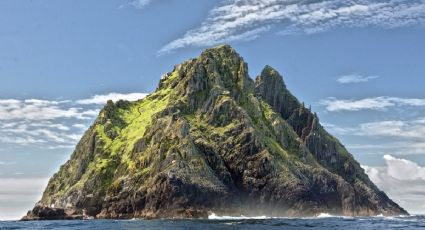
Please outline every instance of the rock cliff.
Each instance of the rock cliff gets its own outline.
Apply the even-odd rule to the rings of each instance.
[[[351,216],[384,214],[390,216],[408,213],[392,201],[371,182],[359,164],[340,142],[322,127],[317,116],[297,100],[285,86],[282,75],[267,65],[254,82],[249,76],[247,64],[230,46],[222,45],[205,51],[197,58],[184,62],[162,77],[156,91],[145,98],[135,102],[120,101],[107,103],[92,126],[87,130],[70,158],[51,179],[41,199],[23,220],[64,219],[81,219],[83,210],[89,215],[98,218],[206,218],[209,213],[232,215],[307,216],[324,212]]]

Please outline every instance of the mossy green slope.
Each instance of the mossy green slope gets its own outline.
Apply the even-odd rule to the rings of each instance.
[[[81,210],[86,209],[89,214],[101,218],[206,217],[210,211],[222,214],[269,215],[312,215],[322,212],[348,215],[403,214],[407,213],[373,185],[358,164],[339,142],[320,126],[317,116],[302,106],[286,88],[280,75],[269,66],[255,82],[247,75],[247,64],[230,46],[221,46],[204,51],[198,58],[189,60],[175,67],[173,71],[163,76],[156,91],[144,99],[134,102],[120,101],[116,103],[108,102],[93,125],[84,135],[70,159],[50,181],[41,200],[33,211],[28,214],[27,219],[40,219],[46,207],[66,210],[64,218],[71,216],[78,217]]]

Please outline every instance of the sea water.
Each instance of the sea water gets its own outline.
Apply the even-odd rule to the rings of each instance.
[[[213,214],[207,219],[191,219],[175,220],[171,219],[153,220],[99,220],[77,221],[32,221],[28,222],[12,221],[0,221],[0,229],[65,229],[69,230],[92,229],[121,229],[125,230],[140,229],[203,229],[201,230],[213,229],[292,229],[296,230],[301,229],[321,229],[325,230],[340,229],[348,230],[379,229],[401,229],[405,230],[416,229],[425,229],[425,216],[419,215],[392,217],[384,217],[380,216],[374,217],[340,217],[323,214],[310,218],[286,218],[268,217],[262,216],[258,217],[232,216],[218,216]]]

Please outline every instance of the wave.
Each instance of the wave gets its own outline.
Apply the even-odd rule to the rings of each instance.
[[[213,220],[243,220],[256,219],[260,220],[265,219],[271,219],[271,217],[263,216],[259,216],[249,217],[241,215],[242,216],[218,216],[214,213],[211,213],[208,217],[208,219]]]
[[[140,218],[132,218],[130,219],[116,219],[113,221],[118,222],[129,222],[138,221],[142,221],[146,219]]]
[[[333,218],[338,216],[334,216],[328,213],[321,213],[315,217],[320,218]]]
[[[315,216],[309,217],[280,217],[260,216],[252,216],[248,217],[243,215],[239,216],[219,216],[214,213],[211,213],[208,217],[208,219],[213,220],[243,220],[256,219],[260,220],[267,219],[308,219],[327,218],[352,218],[354,217],[344,216],[335,216],[328,213],[321,213]]]
[[[378,214],[380,215],[373,216],[370,218],[382,218],[392,220],[396,218],[398,219],[409,218],[409,219],[412,218],[416,217],[416,215],[406,215],[390,216],[386,216],[382,214]]]
[[[396,218],[410,218],[414,216],[398,215],[400,216],[386,216],[382,214],[381,214],[374,216],[367,217],[365,216],[346,216],[332,215],[328,213],[321,213],[317,215],[316,214],[315,218],[377,218],[388,219],[390,220]],[[308,217],[307,219],[309,219]]]
[[[275,217],[267,216],[250,216],[250,217],[242,215],[240,216],[219,216],[214,213],[211,213],[208,217],[208,219],[213,220],[243,220],[256,219],[260,220],[273,219],[306,219],[304,220],[313,219],[330,218],[334,218],[351,219],[355,217],[349,216],[340,216],[332,215],[328,213],[320,213],[314,216],[308,217],[283,217],[273,216]]]

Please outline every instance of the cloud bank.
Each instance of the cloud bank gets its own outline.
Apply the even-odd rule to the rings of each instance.
[[[117,101],[121,99],[132,101],[144,98],[148,94],[142,93],[131,93],[127,94],[115,93],[111,93],[103,95],[96,95],[90,98],[73,101],[68,100],[64,101],[29,99],[24,100],[12,99],[0,99],[0,144],[8,144],[15,147],[20,146],[28,146],[48,149],[67,148],[73,148],[76,143],[81,137],[84,131],[98,114],[101,106],[109,100]]]
[[[255,39],[261,34],[272,29],[282,35],[301,34],[299,33],[310,34],[325,31],[337,27],[363,27],[370,26],[384,28],[402,27],[423,24],[425,20],[425,2],[421,0],[352,0],[348,1],[332,0],[308,0],[304,1],[288,0],[222,0],[218,5],[210,11],[200,27],[187,31],[182,37],[170,42],[160,49],[159,54],[166,53],[173,50],[189,46],[209,46],[225,42]]]
[[[71,102],[69,101],[52,101],[32,99],[24,100],[8,99],[0,100],[0,120],[15,120],[19,119],[35,121],[50,120],[62,118],[88,119],[96,113],[92,110],[83,110],[82,108],[65,106]]]
[[[362,166],[371,179],[380,189],[384,191],[394,200],[400,205],[408,210],[412,214],[423,214],[425,205],[425,167],[420,166],[414,162],[407,160],[394,157],[390,155],[386,155],[382,157],[385,161],[386,165],[385,167],[378,167]]]

